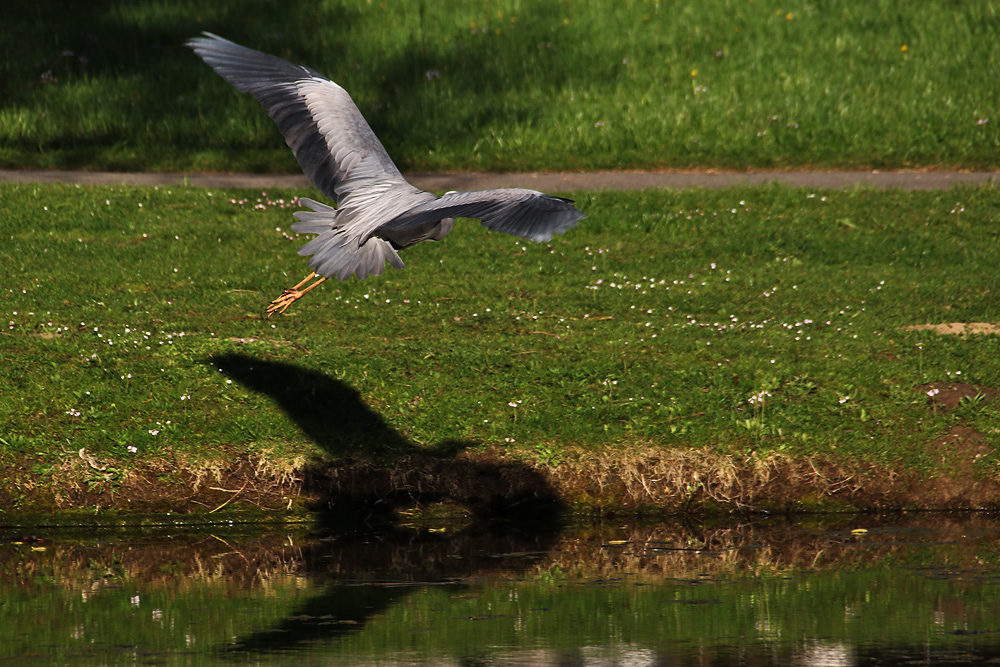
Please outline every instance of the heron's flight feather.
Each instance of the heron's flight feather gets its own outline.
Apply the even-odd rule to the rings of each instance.
[[[483,225],[493,230],[526,238],[535,242],[545,242],[575,226],[584,215],[573,206],[571,201],[526,189],[499,189],[493,190],[447,193],[441,197],[413,208],[405,214],[380,228],[386,230],[399,229],[444,217],[466,217],[480,219]]]
[[[188,40],[187,45],[222,77],[239,91],[252,94],[277,124],[308,178],[318,189],[338,203],[354,189],[369,183],[388,181],[406,183],[346,90],[310,68],[244,47],[210,33]],[[364,159],[363,174],[351,170]]]

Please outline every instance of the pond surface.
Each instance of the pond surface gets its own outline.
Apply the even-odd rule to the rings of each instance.
[[[636,667],[668,665],[859,665],[1000,664],[1000,520],[985,514],[904,514],[891,517],[845,516],[798,519],[755,519],[714,525],[613,523],[531,531],[508,525],[337,531],[293,525],[214,526],[201,529],[166,527],[123,531],[44,528],[0,530],[0,664],[65,665],[505,665]]]

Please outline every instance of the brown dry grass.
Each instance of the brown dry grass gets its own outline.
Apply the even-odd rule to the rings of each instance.
[[[241,507],[275,511],[301,510],[301,502],[367,512],[372,509],[396,511],[445,503],[474,516],[493,516],[545,505],[552,511],[561,506],[604,511],[656,511],[660,512],[910,508],[960,509],[994,507],[1000,497],[1000,480],[977,478],[967,458],[983,455],[980,433],[967,438],[950,435],[929,444],[948,464],[931,484],[912,473],[817,457],[794,458],[778,453],[722,454],[710,448],[672,449],[650,444],[638,449],[594,453],[582,450],[565,450],[558,465],[517,459],[502,451],[467,451],[453,457],[413,455],[386,464],[369,461],[340,463],[281,458],[265,452],[252,458],[216,460],[195,464],[182,458],[154,467],[116,469],[84,452],[69,454],[43,481],[26,470],[3,470],[6,479],[16,481],[0,489],[0,503],[37,509],[70,509],[82,507],[147,511],[202,512]]]
[[[681,450],[649,446],[637,451],[570,456],[565,471],[552,471],[558,485],[569,496],[583,503],[601,502],[602,498],[617,498],[619,502],[631,507],[654,506],[670,509],[679,509],[701,502],[737,509],[752,508],[758,502],[782,503],[833,496],[852,487],[854,476],[829,462],[811,458],[796,460],[779,453],[758,454],[754,452],[742,457],[717,453],[708,448]]]
[[[19,491],[33,508],[70,509],[95,506],[100,509],[131,509],[145,511],[198,511],[205,508],[215,511],[239,498],[268,510],[281,509],[288,497],[300,492],[306,460],[303,455],[289,459],[272,456],[269,451],[239,460],[221,459],[195,462],[181,455],[153,466],[116,468],[114,461],[103,461],[83,450],[68,455],[52,468],[45,481],[22,471],[4,471],[4,478],[19,480],[14,488],[8,488],[7,492]],[[260,503],[271,503],[266,508]]]

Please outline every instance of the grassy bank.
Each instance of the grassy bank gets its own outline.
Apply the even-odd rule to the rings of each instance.
[[[994,188],[942,192],[810,191],[774,187],[703,191],[579,194],[587,218],[579,228],[545,246],[519,242],[466,221],[442,244],[423,244],[403,253],[408,268],[374,279],[325,285],[280,318],[261,319],[265,303],[306,273],[290,225],[295,193],[3,185],[0,264],[4,287],[0,340],[0,457],[8,506],[155,497],[168,505],[214,488],[217,496],[198,501],[214,508],[243,487],[314,496],[322,485],[421,490],[437,477],[471,489],[487,464],[496,489],[546,490],[570,500],[672,503],[701,499],[752,504],[780,480],[791,499],[834,497],[863,504],[874,498],[966,504],[986,503],[998,475],[997,336],[944,335],[912,325],[999,321],[1000,195]],[[941,474],[951,479],[952,496],[932,496],[948,485],[922,483]]]
[[[744,167],[993,167],[1000,142],[997,9],[985,0],[961,3],[826,2],[721,0],[714,2],[603,2],[477,1],[372,3],[367,0],[309,3],[143,2],[108,0],[98,3],[12,3],[0,28],[0,165],[10,167],[151,170],[297,171],[296,165],[270,121],[253,100],[236,94],[181,44],[204,29],[311,66],[349,89],[392,155],[408,170]]]

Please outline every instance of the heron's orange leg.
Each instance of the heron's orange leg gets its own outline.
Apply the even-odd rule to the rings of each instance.
[[[300,288],[318,275],[314,272],[308,275],[305,279],[292,288],[285,289],[282,294],[271,302],[267,309],[268,317],[276,313],[284,313],[293,302],[299,299],[326,280],[326,277],[321,277],[304,289],[300,290]]]

